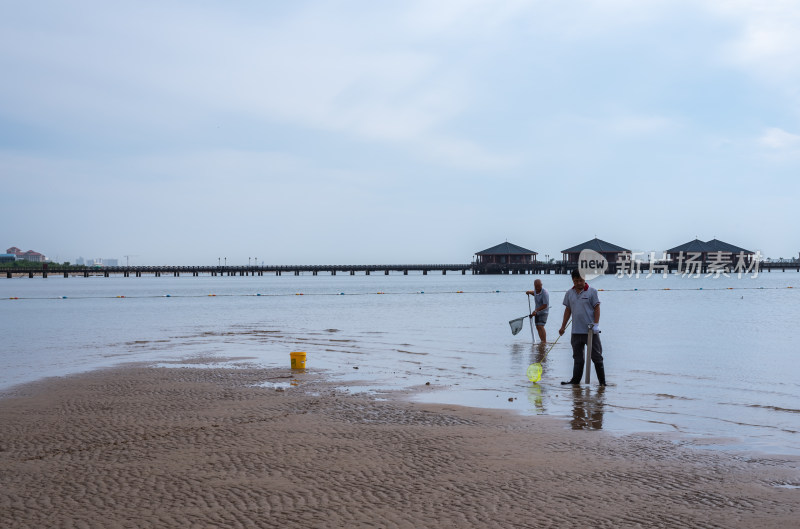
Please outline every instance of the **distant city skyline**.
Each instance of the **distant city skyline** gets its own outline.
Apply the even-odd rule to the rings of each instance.
[[[0,84],[0,209],[9,221],[2,237],[66,261],[89,252],[139,264],[213,264],[221,257],[236,265],[255,257],[267,264],[469,262],[476,252],[507,240],[557,258],[563,249],[596,236],[635,251],[659,252],[693,239],[720,239],[776,259],[797,257],[800,245],[796,221],[800,188],[800,31],[800,4],[789,2],[576,0],[568,3],[472,0],[465,2],[241,2],[234,4],[144,1],[126,4],[79,0],[68,4],[47,0],[6,5],[0,18],[0,63],[6,82]]]

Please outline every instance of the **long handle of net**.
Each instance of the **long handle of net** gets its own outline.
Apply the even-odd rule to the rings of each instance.
[[[550,346],[543,356],[540,362],[543,361],[556,344],[560,338],[561,336],[560,334],[556,339]],[[570,326],[572,322],[571,319],[570,319],[565,327],[565,331],[566,333],[566,329]]]
[[[533,318],[534,317],[530,316],[531,312],[531,307],[530,296],[528,293],[527,297],[529,306],[529,321],[532,339],[533,343],[535,344],[536,342],[534,334],[533,325]]]

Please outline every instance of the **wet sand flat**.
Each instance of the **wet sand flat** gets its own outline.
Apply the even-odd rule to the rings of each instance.
[[[385,401],[346,394],[307,374],[297,387],[287,386],[293,376],[289,370],[133,367],[35,383],[18,389],[0,401],[0,525],[7,528],[36,527],[304,527],[793,527],[800,516],[800,461],[791,458],[747,456],[691,449],[663,439],[641,436],[614,437],[599,431],[572,431],[556,418],[521,416],[479,409],[413,404],[398,398]],[[252,387],[266,379],[280,386]]]

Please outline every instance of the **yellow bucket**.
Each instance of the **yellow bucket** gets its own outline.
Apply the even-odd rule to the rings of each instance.
[[[306,352],[290,352],[291,366],[292,369],[305,369],[306,359]]]

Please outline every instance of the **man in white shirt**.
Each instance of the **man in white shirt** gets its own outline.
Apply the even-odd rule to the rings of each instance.
[[[571,343],[573,350],[573,375],[569,381],[563,381],[562,384],[580,384],[584,363],[584,350],[588,340],[589,325],[592,324],[593,333],[591,359],[594,364],[600,386],[606,386],[601,340],[599,335],[600,303],[596,289],[588,286],[578,270],[572,272],[573,287],[566,292],[563,303],[565,310],[562,325],[559,331],[559,335],[563,335],[570,317],[572,317],[572,330]]]

